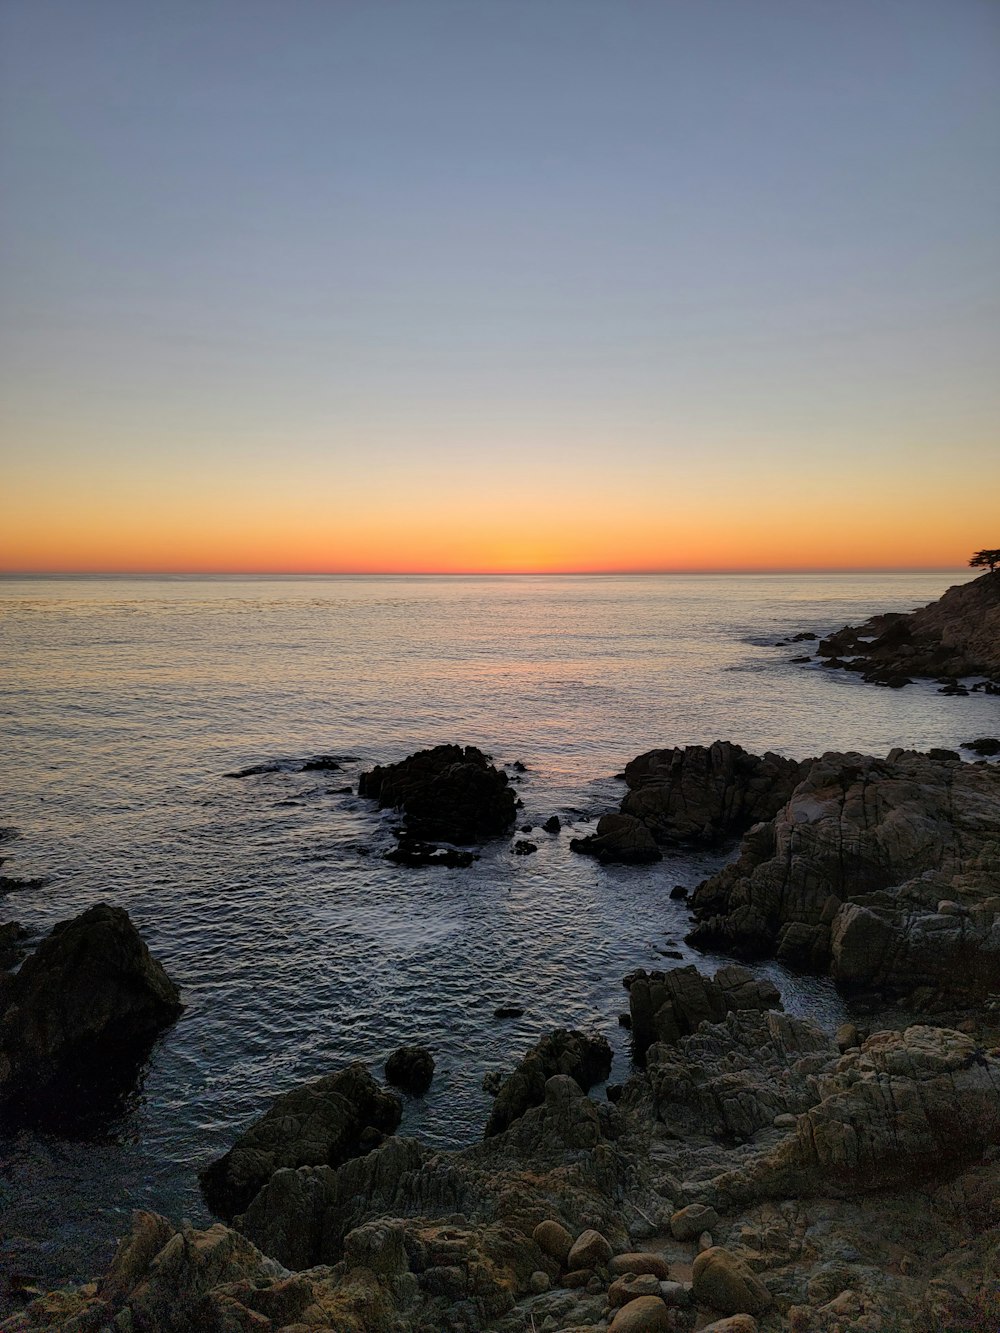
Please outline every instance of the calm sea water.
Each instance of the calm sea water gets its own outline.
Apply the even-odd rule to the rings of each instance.
[[[0,1267],[54,1280],[85,1279],[101,1269],[135,1206],[205,1221],[194,1174],[280,1091],[359,1057],[377,1066],[401,1042],[427,1042],[439,1064],[430,1094],[407,1103],[402,1130],[449,1147],[478,1138],[488,1112],[483,1073],[510,1065],[541,1032],[558,1024],[597,1027],[616,1045],[615,1079],[628,1075],[627,1037],[615,1020],[625,1001],[620,978],[634,966],[670,966],[661,951],[674,946],[707,971],[717,964],[680,944],[688,918],[669,888],[697,883],[720,859],[684,854],[647,868],[603,868],[568,851],[568,840],[622,795],[613,775],[643,749],[724,739],[800,757],[832,748],[949,747],[1000,728],[997,699],[941,697],[930,684],[892,692],[819,668],[792,666],[774,639],[804,628],[823,632],[885,609],[905,610],[933,599],[961,574],[827,576],[0,580],[0,713],[4,738],[0,823],[21,832],[4,846],[6,875],[49,877],[47,886],[9,895],[2,912],[40,932],[100,899],[122,904],[183,991],[186,1012],[158,1044],[130,1107],[93,1143],[29,1134],[0,1137]],[[505,839],[468,870],[404,870],[382,861],[392,818],[337,790],[367,766],[447,740],[481,745],[500,763],[525,762],[523,823],[536,824],[556,812],[567,826],[559,838],[537,832],[538,855],[514,858]],[[831,986],[770,968],[792,1009],[833,1025],[842,1011]],[[340,773],[292,772],[293,763],[321,753],[358,756]],[[271,760],[290,768],[237,780],[226,773]],[[496,1022],[494,1007],[523,1003],[522,1020]]]

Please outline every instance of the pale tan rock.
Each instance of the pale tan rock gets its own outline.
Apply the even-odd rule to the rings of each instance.
[[[613,1255],[612,1247],[606,1238],[599,1232],[593,1229],[588,1229],[577,1238],[571,1249],[566,1262],[568,1270],[593,1269],[608,1264]]]
[[[661,1280],[669,1279],[669,1264],[662,1255],[649,1252],[628,1252],[613,1257],[608,1264],[609,1269],[613,1275],[637,1274],[652,1274]]]
[[[573,1245],[573,1236],[561,1223],[553,1219],[547,1219],[536,1226],[532,1234],[534,1241],[544,1253],[555,1260],[561,1267],[565,1265]]]
[[[692,1268],[694,1298],[698,1301],[724,1314],[731,1315],[744,1313],[755,1314],[767,1309],[772,1303],[770,1294],[752,1271],[734,1255],[723,1247],[716,1246],[697,1255]]]
[[[666,1305],[659,1297],[644,1296],[636,1299],[621,1308],[614,1317],[609,1327],[609,1333],[671,1333],[672,1325]]]

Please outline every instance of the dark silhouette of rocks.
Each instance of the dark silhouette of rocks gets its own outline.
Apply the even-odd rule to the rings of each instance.
[[[71,920],[56,925],[5,988],[5,1004],[0,1020],[0,1097],[14,1100],[33,1117],[44,1094],[50,1101],[66,1102],[67,1115],[74,1101],[84,1101],[123,1070],[131,1075],[157,1034],[175,1020],[182,1010],[179,990],[149,951],[123,908],[100,903]]]
[[[442,745],[416,753],[395,764],[377,767],[359,776],[358,795],[376,800],[381,808],[396,808],[404,813],[406,832],[416,839],[468,844],[501,835],[516,822],[516,798],[505,773],[490,764],[486,756],[478,748]]]
[[[432,1082],[435,1065],[433,1055],[427,1048],[419,1046],[404,1046],[391,1053],[385,1064],[385,1076],[388,1083],[414,1095],[421,1095],[426,1092]]]
[[[981,757],[991,757],[1000,754],[1000,739],[994,738],[980,738],[973,741],[962,743],[962,748],[967,749]]]
[[[819,643],[818,655],[837,661],[852,656],[867,682],[898,688],[912,682],[912,677],[965,677],[975,675],[1000,677],[1000,578],[987,573],[976,580],[951,587],[938,600],[910,613],[888,613],[876,616],[858,627],[845,626]]]
[[[561,830],[561,821],[557,815],[552,815],[543,822],[542,827],[545,832],[552,834],[558,834]]]
[[[438,866],[449,868],[466,868],[478,858],[472,851],[448,847],[444,848],[403,834],[399,838],[396,846],[385,853],[385,859],[407,867]]]
[[[403,1113],[399,1099],[379,1086],[362,1063],[357,1063],[293,1089],[275,1099],[268,1111],[241,1134],[232,1148],[198,1174],[208,1207],[228,1221],[245,1208],[275,1171],[307,1165],[336,1165],[371,1150],[396,1129]]]
[[[570,839],[570,851],[592,856],[601,863],[645,864],[660,861],[662,855],[653,837],[641,821],[629,815],[611,813],[604,815],[599,819],[595,833],[579,839]]]

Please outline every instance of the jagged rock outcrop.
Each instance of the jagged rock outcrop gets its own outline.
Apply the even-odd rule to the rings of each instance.
[[[705,977],[693,966],[648,972],[640,968],[624,977],[623,984],[628,992],[634,1056],[639,1060],[643,1059],[649,1046],[655,1042],[672,1043],[695,1031],[702,1022],[717,1023],[733,1010],[757,1010],[781,1007],[780,993],[771,981],[755,976],[744,968],[732,965],[718,969],[713,978]]]
[[[607,1039],[599,1035],[590,1035],[574,1030],[559,1029],[546,1035],[532,1048],[499,1088],[485,1132],[487,1137],[500,1133],[533,1106],[541,1105],[545,1097],[546,1081],[556,1075],[569,1075],[584,1091],[609,1077],[612,1061],[612,1052]]]
[[[198,1173],[208,1207],[227,1220],[243,1210],[277,1170],[308,1165],[336,1165],[371,1150],[396,1129],[403,1113],[399,1099],[379,1086],[362,1063],[354,1063],[345,1069],[320,1078],[277,1097],[267,1112],[244,1132],[229,1151]]]
[[[652,750],[632,760],[625,768],[625,779],[629,789],[621,804],[622,814],[634,816],[649,830],[658,843],[689,842],[709,843],[738,835],[757,822],[771,818],[788,799],[800,775],[803,765],[770,752],[758,757],[731,743],[718,741],[708,747],[696,746]]]
[[[855,1193],[890,1189],[924,1180],[951,1178],[980,1158],[988,1147],[1000,1143],[1000,1057],[986,1055],[970,1036],[948,1029],[913,1026],[903,1032],[889,1031],[873,1034],[862,1046],[832,1061],[816,1077],[814,1103],[797,1118],[793,1134],[736,1181],[720,1181],[720,1187],[773,1196]]]
[[[587,1219],[598,1219],[602,1231],[618,1240],[623,1237],[620,1201],[628,1157],[614,1146],[622,1125],[613,1107],[596,1105],[567,1074],[548,1079],[541,1104],[528,1110],[503,1133],[489,1137],[481,1144],[453,1153],[435,1153],[411,1139],[389,1138],[378,1150],[335,1169],[326,1167],[278,1170],[235,1223],[259,1247],[293,1269],[339,1261],[345,1236],[354,1228],[380,1216],[411,1218],[461,1215],[481,1223],[505,1222],[531,1234],[539,1223],[555,1216],[577,1235]]]
[[[395,764],[377,767],[359,776],[358,795],[375,799],[381,808],[397,808],[404,813],[407,832],[412,838],[466,844],[503,834],[516,820],[516,797],[505,772],[494,767],[476,746],[441,745],[416,753]]]
[[[57,1088],[59,1098],[87,1100],[92,1083],[111,1079],[114,1070],[133,1071],[158,1033],[175,1020],[183,1008],[178,989],[151,954],[124,909],[100,903],[71,920],[57,924],[5,986],[5,1006],[0,1022],[0,1095],[28,1106]]]
[[[649,1098],[649,1112],[679,1137],[709,1135],[727,1139],[745,1139],[771,1126],[777,1116],[803,1113],[815,1100],[814,1078],[829,1065],[836,1054],[829,1038],[816,1024],[780,1012],[743,1010],[729,1013],[721,1022],[708,1024],[673,1043],[655,1042],[646,1053],[646,1079],[629,1081],[621,1106],[626,1113]]]
[[[971,765],[896,749],[884,760],[853,754],[828,754],[811,762],[786,805],[770,823],[756,826],[744,838],[739,859],[699,887],[691,903],[698,921],[687,939],[701,948],[721,948],[746,959],[776,954],[788,962],[829,971],[847,987],[907,995],[920,986],[943,993],[982,996],[1000,986],[1000,770],[987,764]]]
[[[833,659],[853,658],[853,668],[862,670],[865,680],[883,684],[905,683],[907,677],[959,677],[973,675],[1000,676],[1000,574],[988,574],[948,589],[938,600],[908,614],[890,613],[876,616],[858,627],[846,626],[818,644],[818,654]]]

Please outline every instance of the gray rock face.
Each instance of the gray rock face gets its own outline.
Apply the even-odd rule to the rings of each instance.
[[[110,1067],[130,1064],[182,1010],[179,991],[149,951],[123,908],[100,904],[55,927],[5,987],[6,1003],[0,1022],[0,1097],[34,1098],[57,1083],[71,1097],[76,1086],[81,1093],[96,1070],[106,1077]]]
[[[479,748],[443,744],[414,754],[395,764],[379,766],[359,776],[358,795],[375,799],[381,808],[396,808],[404,811],[407,831],[413,838],[467,844],[503,834],[516,820],[516,797],[505,773],[492,766]]]
[[[638,819],[661,845],[681,841],[708,843],[739,835],[752,825],[773,816],[788,799],[800,775],[802,764],[769,752],[762,756],[752,755],[737,745],[718,741],[708,747],[697,746],[652,750],[634,759],[626,766],[625,776],[629,789],[621,804],[622,813]]]
[[[258,1191],[278,1169],[312,1165],[338,1165],[349,1158],[367,1152],[398,1126],[402,1114],[399,1099],[381,1088],[360,1062],[278,1096],[268,1111],[242,1134],[232,1148],[223,1156],[198,1173],[203,1193],[212,1210],[227,1220],[246,1208]]]
[[[919,985],[980,997],[1000,985],[1000,771],[993,766],[958,764],[899,749],[883,760],[853,754],[828,754],[812,763],[785,806],[770,823],[752,829],[742,843],[740,859],[698,888],[691,904],[699,920],[687,939],[701,948],[723,948],[743,957],[777,956],[831,971],[845,986],[905,995]]]
[[[914,1026],[903,1032],[879,1032],[831,1064],[816,1080],[817,1099],[798,1119],[795,1134],[761,1162],[751,1178],[758,1188],[769,1193],[794,1192],[797,1196],[834,1191],[850,1193],[892,1188],[919,1180],[951,1176],[981,1156],[990,1145],[1000,1143],[1000,1058],[986,1056],[969,1036],[947,1029]]]
[[[634,1053],[640,1061],[653,1042],[673,1043],[695,1030],[701,1022],[717,1023],[730,1011],[745,1009],[758,1010],[781,1006],[778,989],[767,979],[758,978],[744,968],[731,965],[719,969],[713,978],[706,977],[693,966],[650,972],[640,969],[628,975],[622,984],[628,990]]]
[[[545,1100],[547,1080],[556,1075],[568,1075],[584,1091],[607,1078],[612,1065],[612,1052],[606,1038],[577,1031],[560,1029],[546,1035],[534,1046],[500,1087],[485,1132],[487,1137],[501,1133],[531,1107],[541,1105]]]

